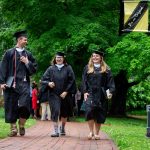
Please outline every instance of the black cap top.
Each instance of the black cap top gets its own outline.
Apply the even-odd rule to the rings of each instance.
[[[60,56],[64,57],[65,54],[62,52],[58,52],[57,51],[56,56]]]
[[[104,52],[96,50],[94,51],[93,52],[93,53],[98,54],[103,57],[104,56]]]
[[[15,36],[17,40],[18,38],[24,36],[22,37],[27,37],[27,31],[23,30],[24,31],[19,31],[15,33],[14,34],[14,38]]]

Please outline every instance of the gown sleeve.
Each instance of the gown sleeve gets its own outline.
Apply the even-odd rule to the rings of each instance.
[[[30,75],[34,74],[37,70],[37,64],[35,59],[32,55],[32,54],[28,52],[28,56],[29,62],[30,63],[26,64],[26,67],[28,71],[29,76]]]
[[[82,78],[82,93],[87,93],[88,91],[87,78],[87,66],[85,66],[83,71]]]
[[[53,73],[52,70],[52,66],[48,67],[47,69],[43,75],[41,79],[42,87],[41,88],[45,91],[48,86],[48,83],[51,82],[52,82],[52,77]],[[50,87],[49,86],[49,88],[50,88]]]
[[[110,90],[110,93],[114,93],[115,89],[115,85],[113,77],[111,70],[108,70],[107,76],[106,87],[106,88]]]
[[[68,71],[68,80],[67,85],[64,91],[69,92],[67,91],[71,92],[71,91],[74,87],[72,86],[75,86],[75,76],[72,68],[69,64],[67,67]]]
[[[0,84],[5,84],[6,79],[7,75],[8,63],[8,52],[6,51],[0,64]]]

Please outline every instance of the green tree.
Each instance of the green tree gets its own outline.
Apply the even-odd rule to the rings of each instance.
[[[26,28],[29,33],[29,43],[28,47],[34,54],[38,60],[39,68],[36,78],[40,78],[45,70],[48,66],[53,56],[56,51],[63,51],[67,54],[67,58],[74,68],[77,77],[81,81],[81,76],[84,65],[87,63],[92,50],[102,48],[106,54],[105,58],[112,69],[115,76],[117,90],[115,99],[112,100],[111,113],[124,115],[126,111],[127,90],[134,85],[139,83],[141,88],[144,85],[140,83],[142,81],[146,83],[146,78],[149,73],[149,38],[146,34],[134,33],[129,34],[123,38],[118,36],[119,20],[119,10],[120,8],[118,0],[55,0],[57,1],[49,0],[15,0],[11,1],[7,0],[0,0],[0,6],[2,17],[2,30],[0,30],[0,39],[3,39],[3,48],[6,49],[13,45],[12,37],[12,33],[17,30]]]
[[[116,95],[112,100],[111,112],[110,113],[115,115],[117,114],[121,115],[125,115],[126,113],[126,109],[127,93],[129,88],[142,82],[145,82],[145,85],[148,81],[148,77],[150,73],[149,59],[150,55],[150,40],[149,36],[143,33],[130,33],[123,38],[122,41],[118,42],[115,46],[107,50],[110,55],[108,61],[111,67],[116,75],[115,77],[116,89]],[[140,88],[142,89],[147,86],[140,84]],[[139,92],[138,94],[140,98],[141,96],[141,92]],[[148,94],[149,96],[148,91],[144,93],[146,94],[144,95]],[[147,98],[148,102],[149,98]],[[146,97],[147,96],[143,97],[146,98]]]
[[[39,64],[39,72],[37,76],[40,77],[49,64],[49,62],[56,51],[61,50],[65,51],[68,57],[68,61],[72,64],[75,71],[77,75],[77,77],[81,78],[81,74],[84,66],[87,62],[90,54],[93,48],[101,48],[105,49],[114,45],[118,40],[118,26],[119,2],[116,0],[80,0],[58,0],[54,1],[50,0],[17,0],[11,1],[5,0],[1,0],[2,12],[5,17],[9,23],[9,28],[3,32],[4,34],[9,31],[9,35],[13,33],[8,30],[17,30],[23,28],[27,28],[30,37],[29,40],[30,45],[29,46],[35,55],[38,60]],[[76,66],[77,62],[81,66]]]

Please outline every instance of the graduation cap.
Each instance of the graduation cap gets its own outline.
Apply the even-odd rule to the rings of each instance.
[[[66,55],[62,52],[58,52],[57,51],[56,56],[59,56],[64,57]]]
[[[103,57],[104,57],[104,52],[98,50],[94,50],[96,51],[93,51],[93,53],[98,54]]]
[[[17,40],[19,37],[27,37],[27,32],[28,31],[25,30],[21,31],[15,32],[13,36],[16,37]]]

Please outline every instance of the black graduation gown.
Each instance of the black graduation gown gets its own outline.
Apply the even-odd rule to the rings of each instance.
[[[67,117],[71,115],[72,111],[72,101],[71,97],[73,86],[74,85],[75,87],[75,76],[71,66],[69,65],[65,65],[59,70],[56,65],[52,65],[54,66],[51,66],[47,69],[42,78],[42,83],[44,84],[45,88],[48,87],[48,83],[50,82],[54,82],[55,83],[55,87],[53,88],[49,88],[49,101],[51,109],[51,118],[53,121],[57,121],[60,114],[60,117]],[[67,96],[62,100],[60,96],[61,93],[65,91],[68,92]]]
[[[16,61],[16,75],[15,79],[16,83],[16,87],[14,89],[13,87],[5,89],[4,92],[4,97],[5,117],[5,121],[8,123],[12,123],[16,122],[18,117],[20,117],[28,119],[30,114],[29,112],[30,92],[30,78],[29,76],[36,72],[37,68],[37,64],[34,58],[30,52],[26,50],[23,51],[22,54],[23,55],[28,57],[29,61],[28,65],[23,64],[25,63],[20,62],[20,54],[15,50],[17,49],[13,48],[6,51],[2,60],[1,65],[0,84],[4,84],[9,76],[14,76],[15,64]]]
[[[48,102],[48,88],[44,89],[41,85],[41,88],[40,88],[38,96],[39,102],[40,103]]]
[[[87,71],[88,71],[87,66],[86,66],[83,73],[82,80],[83,92],[85,93],[89,93],[88,99],[85,102],[85,110],[86,120],[90,120],[93,119],[99,123],[103,123],[105,122],[108,106],[108,101],[106,98],[106,94],[105,92],[108,88],[112,94],[113,93],[115,89],[115,86],[112,74],[110,70],[106,70],[108,71],[105,73],[100,73],[99,68],[98,69],[94,68],[95,69],[94,73],[88,74]]]

